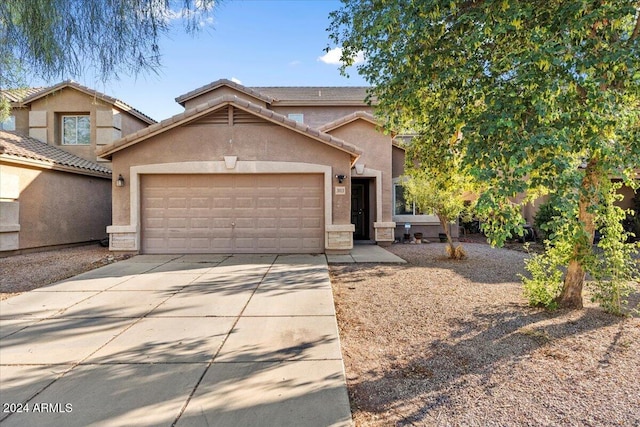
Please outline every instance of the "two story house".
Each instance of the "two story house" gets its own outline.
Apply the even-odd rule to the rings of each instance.
[[[39,248],[81,243],[103,239],[106,235],[106,226],[110,224],[112,175],[109,161],[96,157],[96,149],[155,123],[154,120],[121,101],[72,81],[66,81],[50,87],[0,91],[0,95],[11,103],[10,117],[0,124],[0,255]]]
[[[186,109],[181,113],[98,148],[98,157],[111,161],[114,175],[121,176],[126,184],[113,190],[113,220],[108,230],[111,250],[145,253],[347,253],[358,241],[390,244],[405,233],[405,224],[410,224],[412,232],[422,232],[427,236],[437,235],[440,227],[436,217],[418,214],[404,201],[398,179],[404,168],[404,150],[381,130],[365,100],[368,90],[363,87],[247,87],[223,78],[180,96],[175,100]]]

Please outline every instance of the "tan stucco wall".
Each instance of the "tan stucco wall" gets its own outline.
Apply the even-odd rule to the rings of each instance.
[[[15,116],[15,123],[16,127],[15,131],[23,134],[28,135],[29,129],[29,113],[27,108],[12,108],[11,115]]]
[[[107,179],[33,167],[20,166],[9,163],[0,163],[1,172],[3,176],[17,177],[19,184],[19,245],[18,249],[23,249],[91,241],[106,238],[106,226],[110,223],[111,207],[111,180]]]
[[[392,146],[392,178],[396,178],[404,174],[405,162],[405,150],[395,146]]]
[[[382,174],[382,218],[372,218],[373,221],[378,221],[387,222],[392,220],[392,166],[390,160],[392,156],[392,142],[391,137],[376,130],[376,125],[364,120],[356,120],[329,132],[332,135],[356,145],[363,153],[356,163],[363,164],[365,168],[380,171]],[[358,176],[352,173],[352,178],[357,178]]]
[[[120,115],[121,131],[121,135],[125,136],[135,132],[149,126],[147,123],[123,111],[119,111],[118,109],[113,109],[119,112],[117,113],[113,112]]]
[[[193,108],[199,105],[225,95],[232,95],[262,107],[266,107],[266,103],[263,101],[250,95],[227,86],[222,86],[211,91],[202,94],[185,102],[184,105],[185,110]]]
[[[127,182],[131,182],[130,168],[134,166],[165,163],[197,161],[222,161],[224,156],[237,156],[238,161],[285,161],[327,165],[332,167],[333,173],[349,175],[350,155],[327,145],[291,130],[265,122],[265,124],[228,126],[229,125],[189,125],[170,130],[157,136],[115,153],[112,158],[112,168],[116,177],[121,173]],[[130,186],[119,188],[113,187],[113,225],[130,225]],[[350,186],[345,181],[346,195],[334,195],[332,211],[334,224],[349,224]]]
[[[304,114],[303,122],[312,127],[316,128],[339,119],[357,111],[363,111],[372,113],[372,109],[366,106],[294,106],[283,106],[273,105],[271,109],[280,114],[286,116],[289,114]]]

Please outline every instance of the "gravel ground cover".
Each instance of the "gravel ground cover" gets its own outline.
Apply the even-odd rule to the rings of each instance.
[[[68,278],[86,271],[100,267],[124,258],[124,256],[114,256],[105,248],[96,243],[96,244],[12,256],[0,258],[0,300]]]
[[[589,302],[583,310],[547,312],[527,306],[518,275],[524,273],[523,262],[527,254],[519,251],[492,248],[486,244],[464,243],[469,259],[459,262],[443,259],[444,244],[434,243],[419,245],[393,245],[389,250],[409,261],[405,266],[362,264],[330,266],[347,379],[354,420],[358,426],[423,425],[432,426],[640,426],[640,319],[636,317],[614,317]]]

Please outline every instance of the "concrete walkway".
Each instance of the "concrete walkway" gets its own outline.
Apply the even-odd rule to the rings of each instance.
[[[134,425],[193,426],[351,426],[351,418],[326,257],[322,255],[249,255],[245,256],[189,255],[185,256],[140,256],[104,267],[48,287],[35,290],[0,302],[0,393],[2,426],[129,426]]]
[[[358,245],[355,245],[348,255],[327,255],[327,259],[330,264],[355,263],[390,263],[401,264],[406,263],[406,261],[392,253],[381,247],[373,244],[362,244]]]

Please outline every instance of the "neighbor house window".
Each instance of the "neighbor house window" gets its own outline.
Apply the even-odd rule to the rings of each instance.
[[[4,121],[0,122],[0,130],[11,131],[15,131],[15,116],[12,115],[5,119]]]
[[[90,145],[90,115],[64,115],[62,118],[62,145]]]
[[[303,123],[304,121],[304,114],[298,113],[290,113],[292,114],[288,114],[288,118],[295,121],[299,123]]]

